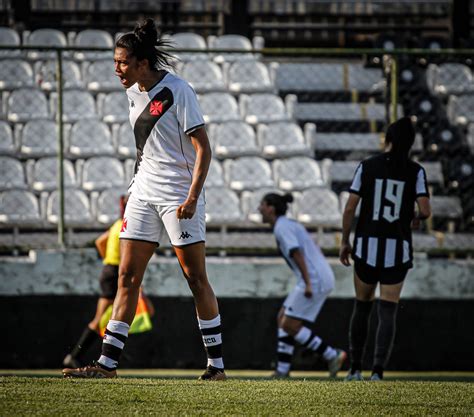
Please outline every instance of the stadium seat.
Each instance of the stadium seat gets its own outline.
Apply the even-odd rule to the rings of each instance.
[[[103,189],[118,187],[120,188],[124,186],[125,181],[124,170],[122,165],[118,159],[111,157],[93,157],[87,160],[86,160],[82,169],[82,188],[88,191],[105,190]]]
[[[0,190],[21,189],[28,188],[25,180],[25,173],[22,165],[20,161],[14,158],[6,156],[0,156]]]
[[[111,59],[105,60],[98,60],[88,63],[84,63],[84,68],[83,70],[85,83],[89,91],[96,92],[123,91],[123,87],[120,82],[119,78],[115,74],[114,65]]]
[[[26,123],[21,130],[20,149],[20,155],[27,157],[39,157],[56,155],[58,147],[57,138],[57,130],[56,123],[51,120],[34,120]]]
[[[23,88],[12,91],[8,98],[7,102],[8,112],[8,120],[16,123],[29,121],[33,119],[44,119],[49,118],[48,105],[46,97],[42,91],[40,90],[28,88]]]
[[[274,73],[275,85],[279,91],[288,92],[296,92],[340,91],[344,91],[343,72],[343,65],[335,63],[273,63],[271,67]]]
[[[115,138],[115,142],[117,145],[117,149],[119,156],[126,157],[126,158],[135,157],[137,152],[136,147],[135,137],[133,131],[129,122],[128,121],[121,124],[118,128],[114,127]]]
[[[356,168],[359,166],[360,161],[335,161],[328,159],[324,159],[322,163],[322,168],[324,173],[324,177],[326,178],[329,185],[336,183],[343,184],[347,186],[352,182]]]
[[[273,85],[267,68],[263,63],[251,60],[247,61],[239,61],[232,64],[228,70],[227,76],[226,78],[229,91],[235,94],[246,93],[254,93],[273,92],[275,89]]]
[[[70,156],[76,158],[81,158],[98,155],[113,155],[115,152],[110,131],[106,124],[96,119],[81,119],[72,126],[69,137],[69,147],[67,153]]]
[[[35,63],[35,76],[37,85],[46,91],[55,91],[57,88],[57,70],[56,66],[57,64],[56,60],[50,60],[46,61],[39,61]],[[80,68],[74,61],[68,60],[63,60],[62,63],[63,85],[63,89],[73,89],[82,88],[84,84],[83,85]]]
[[[382,91],[385,83],[382,71],[380,69],[372,68],[366,68],[361,64],[347,64],[348,78],[346,89],[353,91],[373,92]]]
[[[100,223],[105,224],[110,224],[114,222],[121,217],[120,206],[120,197],[126,194],[126,189],[114,187],[114,188],[104,190],[100,195],[97,200],[96,207],[97,219]]]
[[[240,96],[241,113],[245,115],[245,121],[250,124],[269,123],[280,121],[286,121],[290,119],[286,111],[285,106],[281,98],[275,94],[261,93],[263,94],[243,95]]]
[[[282,195],[282,191],[275,188],[262,188],[257,190],[251,191],[243,191],[241,197],[241,202],[242,212],[246,220],[254,223],[261,224],[262,222],[262,217],[258,209],[262,199],[265,195],[270,193],[274,193]],[[291,216],[291,211],[292,205],[290,205],[290,209],[287,215]]]
[[[205,60],[209,59],[207,53],[198,51],[203,51],[207,49],[206,42],[202,36],[198,34],[192,33],[177,33],[170,36],[171,46],[176,49],[195,49],[196,52],[172,52],[178,59],[182,61]]]
[[[70,227],[73,226],[82,227],[90,225],[93,221],[89,200],[87,196],[83,191],[72,189],[65,189],[64,196],[64,217],[66,225]],[[53,191],[48,197],[46,205],[46,215],[47,221],[53,224],[57,224],[59,217],[59,203],[58,205],[59,194],[57,191]]]
[[[28,46],[55,47],[67,47],[67,40],[65,34],[58,30],[49,28],[42,28],[33,31],[24,33],[24,44]],[[42,51],[28,51],[28,58],[32,60],[47,59],[56,59],[56,52]]]
[[[265,125],[259,125],[257,131],[258,143],[262,150],[262,156],[269,159],[300,155],[311,156],[312,152],[310,146],[306,143],[305,138],[301,129],[298,124],[285,122],[278,122]]]
[[[15,154],[17,150],[17,146],[15,142],[11,127],[8,123],[4,121],[0,121],[0,155],[11,155]]]
[[[457,96],[451,95],[448,100],[447,111],[448,116],[451,123],[464,126],[470,123],[474,122],[474,95],[467,95]]]
[[[241,35],[226,34],[228,35],[214,36],[208,37],[208,41],[209,51],[220,49],[225,50],[234,50],[239,52],[231,53],[216,53],[213,58],[216,63],[220,63],[237,61],[249,59],[254,59],[253,53],[240,52],[243,51],[252,51],[252,45],[249,39]]]
[[[206,123],[218,123],[237,120],[241,120],[237,103],[234,97],[227,93],[210,93],[199,96],[199,100],[203,114]]]
[[[443,173],[442,166],[441,162],[437,161],[430,162],[424,161],[419,163],[424,167],[426,174],[428,183],[442,187],[444,186],[444,178]]]
[[[260,154],[260,150],[257,144],[254,129],[246,123],[241,121],[233,121],[224,123],[216,125],[211,125],[210,130],[210,136],[212,137],[214,152],[215,156],[220,159],[228,158],[232,158],[240,156],[252,156]]]
[[[203,93],[225,91],[226,87],[224,83],[222,72],[219,66],[213,62],[205,60],[200,60],[198,61],[190,61],[184,64],[181,73],[183,78],[190,83],[197,93]]]
[[[208,173],[206,178],[205,185],[206,188],[217,187],[224,187],[225,185],[222,166],[221,166],[220,162],[213,158],[211,161]]]
[[[35,191],[52,191],[58,189],[58,161],[57,157],[46,157],[36,160],[38,161],[28,160],[27,165],[28,183],[30,184],[30,188]],[[70,160],[65,159],[63,162],[64,187],[73,188],[77,186],[76,176],[73,164]]]
[[[243,217],[240,209],[238,196],[235,192],[225,187],[215,187],[205,189],[206,209],[206,223],[210,225],[222,225],[237,224],[243,220]]]
[[[320,227],[341,228],[342,220],[342,216],[339,207],[339,203],[337,195],[328,188],[319,187],[309,189],[302,192],[295,202],[295,210],[297,220],[307,225]]]
[[[0,224],[6,224],[12,226],[37,226],[41,221],[38,199],[30,192],[22,190],[12,190],[0,193]]]
[[[0,27],[0,46],[20,46],[21,40],[20,42],[20,37],[15,30],[8,27]],[[7,58],[16,58],[22,55],[20,50],[12,50],[0,49],[0,59]]]
[[[67,90],[63,91],[63,121],[67,123],[73,123],[85,119],[92,119],[97,118],[97,114],[94,99],[92,95],[89,92],[77,89],[72,90]],[[57,93],[51,93],[51,109],[54,114],[57,110]]]
[[[314,147],[315,151],[332,151],[351,152],[355,151],[368,152],[376,152],[382,150],[382,136],[377,133],[316,133],[314,140]]]
[[[79,47],[88,47],[109,48],[111,52],[103,51],[83,51],[75,52],[74,59],[82,61],[87,60],[91,61],[95,60],[106,59],[111,60],[113,56],[113,52],[114,42],[112,37],[107,31],[96,29],[86,29],[77,34],[74,39],[74,46]]]
[[[118,92],[111,92],[103,96],[98,97],[98,111],[102,118],[104,122],[109,123],[122,123],[128,121],[129,115],[129,105],[128,101],[127,96],[124,91]]]
[[[4,59],[0,61],[0,90],[11,90],[23,87],[33,87],[35,84],[33,74],[33,70],[28,62],[20,59]]]
[[[462,218],[463,213],[461,203],[459,197],[449,196],[441,196],[431,196],[430,201],[431,201],[432,215],[433,219],[452,220],[458,220]]]
[[[463,94],[473,92],[474,88],[473,79],[471,71],[466,65],[458,63],[445,63],[440,65],[432,64],[428,65],[426,72],[426,76],[427,84],[431,92],[435,95]]]
[[[235,159],[228,159],[223,162],[224,170],[226,181],[230,188],[237,191],[248,190],[253,190],[265,187],[273,187],[274,185],[270,166],[268,162],[262,158],[258,157],[242,157]]]
[[[278,188],[284,191],[296,191],[324,185],[324,181],[322,177],[320,168],[317,162],[313,158],[307,157],[291,157],[293,158],[282,159],[278,159],[273,162],[273,169],[275,181]]]

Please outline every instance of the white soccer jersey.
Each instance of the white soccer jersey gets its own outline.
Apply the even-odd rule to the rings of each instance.
[[[169,73],[149,91],[141,92],[136,84],[127,90],[130,114],[130,122],[135,136],[137,151],[137,159],[135,169],[135,173],[130,186],[130,191],[139,199],[150,203],[162,205],[172,205],[181,204],[187,197],[191,182],[196,155],[188,134],[205,124],[196,95],[191,86],[184,80]],[[202,202],[204,192],[200,198]]]
[[[335,282],[333,271],[319,248],[314,242],[304,226],[297,222],[289,219],[285,216],[279,216],[274,226],[274,232],[278,247],[286,261],[297,277],[297,286],[304,288],[305,283],[301,273],[292,256],[292,252],[297,248],[303,254],[314,292],[328,293],[334,289]]]

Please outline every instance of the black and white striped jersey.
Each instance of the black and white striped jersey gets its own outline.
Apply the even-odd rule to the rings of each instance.
[[[421,196],[429,196],[425,171],[422,166],[411,160],[403,167],[392,161],[389,153],[384,153],[364,160],[360,163],[355,172],[352,184],[349,191],[361,197],[361,205],[360,214],[356,228],[353,249],[353,257],[375,267],[388,268],[398,266],[412,266],[412,245],[411,222],[414,216],[415,203],[417,198]]]

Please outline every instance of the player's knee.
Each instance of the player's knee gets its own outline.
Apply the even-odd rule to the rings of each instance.
[[[124,268],[120,271],[119,276],[119,281],[118,279],[119,288],[123,288],[131,290],[136,289],[134,290],[139,290],[141,283],[141,279],[140,279],[132,268]]]
[[[206,275],[204,273],[194,272],[183,272],[189,286],[192,292],[198,291],[204,287],[206,283],[207,279]]]

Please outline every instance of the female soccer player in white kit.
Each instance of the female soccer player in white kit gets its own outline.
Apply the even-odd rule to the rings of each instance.
[[[202,115],[195,92],[187,82],[165,70],[169,65],[172,57],[160,48],[167,44],[160,40],[153,19],[147,19],[144,23],[120,37],[116,43],[114,54],[115,72],[126,91],[129,103],[130,120],[135,136],[137,151],[135,174],[129,189],[130,195],[123,220],[120,249],[122,255],[119,270],[119,285],[114,304],[112,318],[108,324],[102,347],[102,354],[97,362],[83,368],[62,370],[65,377],[115,377],[118,364],[136,308],[140,287],[146,267],[165,228],[172,243],[180,265],[194,297],[198,320],[208,358],[208,365],[200,380],[224,380],[225,376],[222,354],[221,324],[217,301],[207,277],[205,265],[205,204],[203,187],[211,159],[211,151]]]
[[[286,217],[288,205],[294,199],[289,193],[283,196],[271,193],[264,196],[259,207],[263,222],[272,225],[279,251],[297,278],[297,284],[285,300],[278,316],[278,362],[274,377],[289,377],[292,356],[296,342],[310,350],[321,355],[328,363],[328,367],[331,377],[335,377],[346,359],[346,353],[342,350],[334,349],[308,328],[304,326],[304,322],[314,322],[330,292],[334,289],[335,282],[332,270],[320,249],[314,242],[304,226],[297,222]]]

